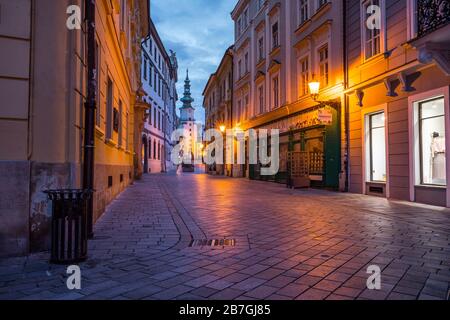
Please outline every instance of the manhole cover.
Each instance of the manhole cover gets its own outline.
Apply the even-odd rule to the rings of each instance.
[[[221,247],[230,246],[235,246],[237,240],[233,239],[214,239],[210,240],[206,239],[201,239],[203,240],[192,240],[189,246],[192,247],[202,247],[207,246],[214,247],[223,246]]]
[[[94,238],[90,240],[94,241],[107,240],[111,239],[111,237],[109,236],[94,236]]]

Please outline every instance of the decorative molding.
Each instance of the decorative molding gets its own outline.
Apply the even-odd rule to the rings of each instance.
[[[358,101],[357,105],[360,107],[363,107],[363,101],[364,95],[364,91],[360,90],[358,90],[355,92],[356,98],[357,96]]]
[[[419,52],[418,55],[418,60],[423,64],[428,64],[434,62],[438,65],[447,76],[450,76],[450,44],[443,44],[427,42],[417,48]]]
[[[395,88],[394,90],[393,84],[391,80],[392,79],[387,78],[384,80],[384,84],[387,90],[387,92],[386,96],[390,97],[394,97],[398,95],[395,92]]]

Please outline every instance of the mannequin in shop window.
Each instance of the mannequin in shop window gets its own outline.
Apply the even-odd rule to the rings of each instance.
[[[445,137],[440,135],[437,131],[432,134],[431,151],[431,165],[430,167],[431,171],[432,183],[439,184],[445,184],[446,180],[446,161],[445,150],[446,152],[445,143]]]

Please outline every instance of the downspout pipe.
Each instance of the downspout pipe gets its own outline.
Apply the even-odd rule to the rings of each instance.
[[[83,189],[94,192],[94,173],[95,165],[94,161],[95,145],[95,124],[96,102],[96,88],[97,86],[95,52],[96,48],[95,41],[95,17],[96,7],[95,0],[85,0],[85,12],[87,31],[87,94],[85,103],[84,142],[83,169]],[[94,202],[92,195],[87,202],[87,231],[89,240],[93,238],[93,221],[94,217],[93,212],[94,207],[93,202]]]
[[[345,139],[346,143],[345,154],[345,187],[344,191],[349,193],[350,175],[349,171],[350,169],[350,146],[349,115],[349,99],[347,94],[344,94],[344,99],[345,121]],[[347,51],[347,0],[343,0],[343,56],[344,78],[344,91],[348,90],[349,82],[348,58]]]

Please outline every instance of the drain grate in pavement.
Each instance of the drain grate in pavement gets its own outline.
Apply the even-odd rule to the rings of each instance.
[[[206,239],[201,239],[203,240],[192,240],[189,246],[190,247],[201,247],[208,246],[212,247],[223,246],[221,247],[230,246],[235,246],[237,240],[233,239],[214,239],[210,240]]]

